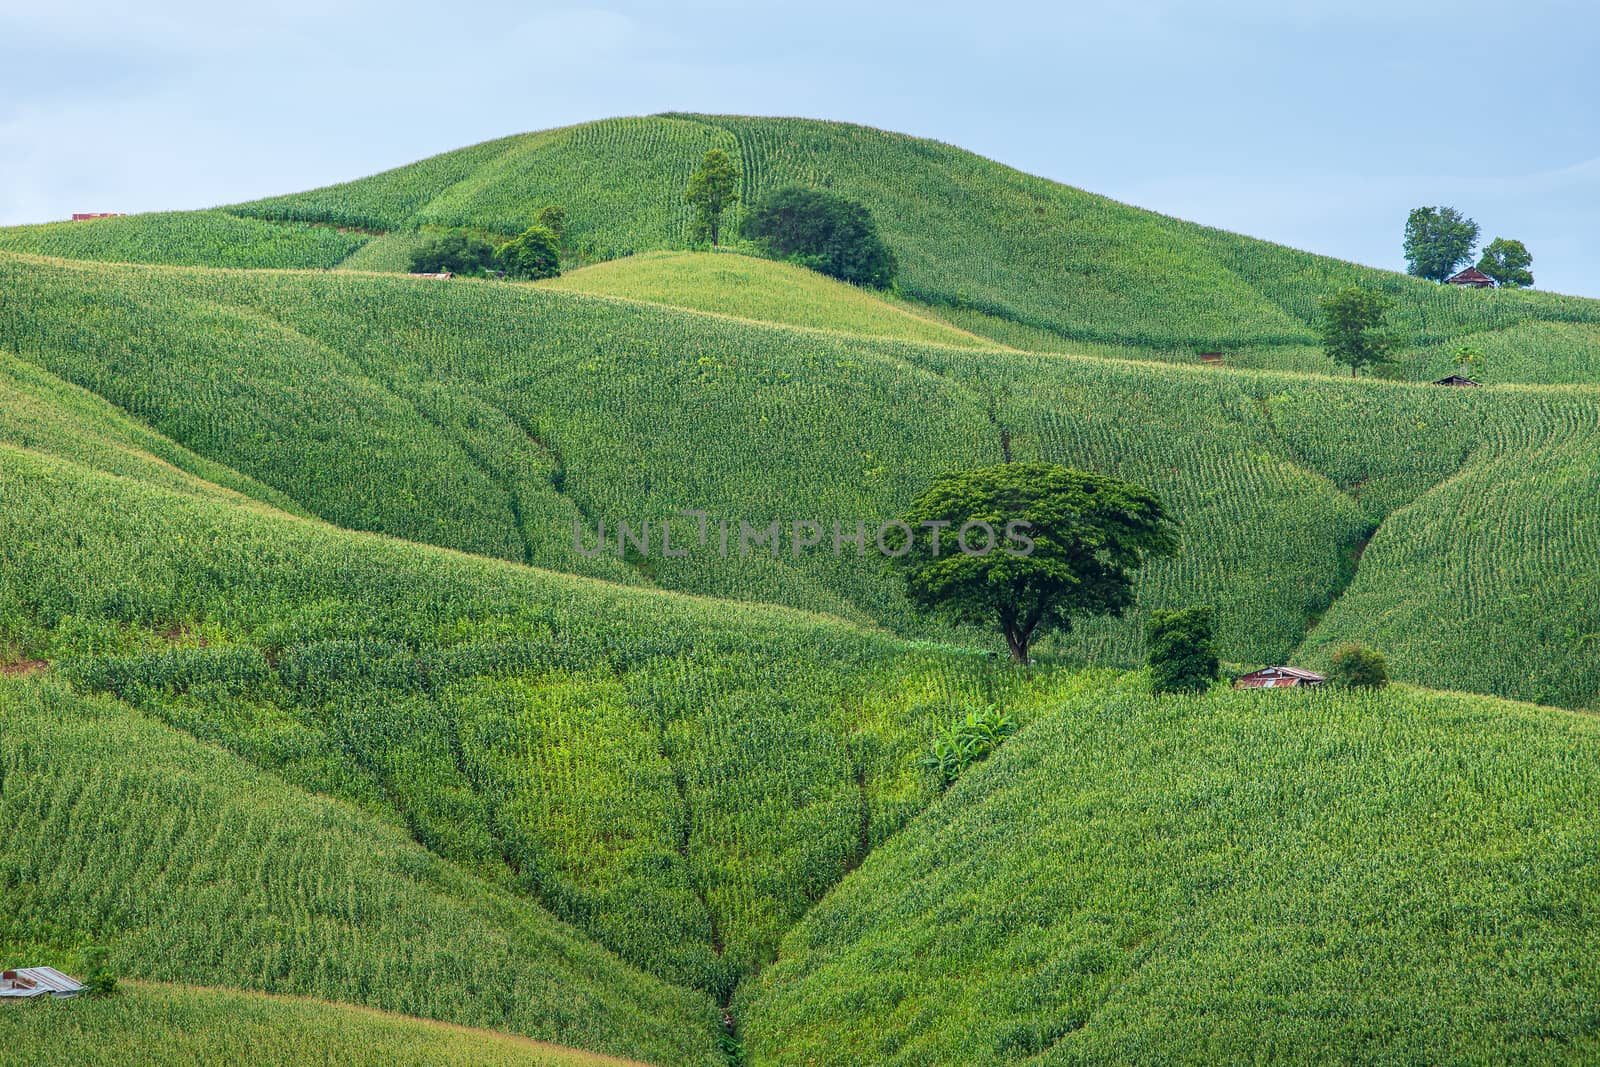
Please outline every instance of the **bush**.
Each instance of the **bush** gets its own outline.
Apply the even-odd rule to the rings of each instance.
[[[984,759],[1018,728],[1012,719],[992,706],[977,712],[972,712],[951,724],[942,736],[935,740],[928,754],[921,759],[920,765],[935,772],[946,786],[954,782],[968,766]]]
[[[1346,688],[1366,688],[1377,689],[1385,687],[1389,681],[1386,659],[1381,653],[1361,645],[1352,643],[1343,646],[1335,652],[1332,660],[1329,678],[1330,683]]]
[[[91,995],[106,995],[117,991],[117,979],[108,964],[109,953],[105,947],[94,946],[85,949],[80,955],[80,961],[84,970],[84,984]]]
[[[897,267],[896,260],[879,235],[870,211],[861,203],[826,191],[790,186],[775,190],[757,205],[743,223],[743,235],[766,246],[774,255],[792,260],[817,271],[854,284],[885,288],[892,283]]]
[[[510,277],[526,279],[539,279],[559,276],[560,253],[558,236],[555,231],[545,226],[536,224],[500,248],[497,261]]]
[[[495,247],[488,241],[466,230],[453,230],[435,236],[424,242],[413,252],[409,266],[412,273],[432,273],[447,272],[466,275],[484,273],[493,266],[496,256]]]
[[[1166,693],[1203,690],[1216,680],[1220,665],[1214,641],[1212,608],[1206,607],[1191,607],[1179,610],[1152,612],[1146,623],[1145,634],[1153,690],[1157,693]]]

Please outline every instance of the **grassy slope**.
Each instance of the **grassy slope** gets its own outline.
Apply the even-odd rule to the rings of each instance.
[[[563,1043],[680,1063],[714,1063],[714,1015],[709,1000],[668,986],[628,967],[542,910],[425,852],[394,826],[288,787],[279,779],[115,702],[80,698],[53,681],[0,681],[0,879],[8,905],[0,919],[0,945],[6,958],[53,961],[84,939],[108,943],[117,972],[136,977],[243,986],[342,1000],[480,1026],[490,1025]]]
[[[345,233],[327,225],[275,224],[219,211],[161,213],[39,225],[0,228],[0,250],[87,260],[237,267],[330,268],[339,264],[369,240],[369,234]]]
[[[815,616],[638,591],[323,527],[212,495],[147,485],[36,451],[0,446],[0,494],[8,518],[0,534],[0,649],[19,659],[49,661],[82,689],[115,694],[154,716],[226,747],[304,788],[346,799],[500,887],[537,899],[647,970],[720,994],[768,957],[782,931],[873,844],[897,828],[928,799],[927,783],[911,764],[933,729],[977,702],[1036,703],[1041,694],[979,653],[912,646]]]
[[[28,1049],[33,1059],[58,1063],[136,1062],[154,1067],[227,1067],[244,1062],[271,1067],[321,1062],[349,1067],[449,1067],[467,1062],[485,1067],[619,1067],[637,1063],[490,1032],[320,1001],[212,988],[123,981],[118,995],[108,998],[31,1003],[0,1014],[0,1046]]]
[[[738,255],[685,252],[657,252],[628,257],[577,270],[544,284],[549,288],[647,301],[773,323],[833,330],[860,336],[969,347],[993,347],[991,342],[907,309],[876,294],[790,264]]]
[[[799,558],[651,558],[643,568],[572,551],[573,522],[662,519],[692,506],[730,520],[887,520],[938,470],[997,460],[999,422],[1011,428],[1014,453],[1090,467],[1151,483],[1185,521],[1185,554],[1152,569],[1143,590],[1148,607],[1204,600],[1219,606],[1224,654],[1241,662],[1288,658],[1350,577],[1350,559],[1369,532],[1377,530],[1353,589],[1435,623],[1389,627],[1377,612],[1333,612],[1306,649],[1315,662],[1330,635],[1382,641],[1401,677],[1569,706],[1589,706],[1598,695],[1585,658],[1600,621],[1588,586],[1600,542],[1594,519],[1573,511],[1600,442],[1595,394],[1574,389],[1451,390],[1191,368],[1154,373],[1144,364],[921,346],[799,331],[517,285],[431,282],[337,273],[228,272],[92,265],[0,257],[8,300],[0,312],[0,333],[30,359],[128,409],[192,450],[244,472],[335,523],[553,567],[710,594],[765,600],[926,632],[876,565],[826,551]],[[1514,513],[1518,536],[1449,545],[1464,493],[1511,472],[1499,509]],[[1132,663],[1139,657],[1136,620],[1086,626],[1069,647],[1105,662]]]
[[[679,195],[688,167],[707,146],[737,152],[744,174],[743,204],[784,183],[823,184],[869,204],[903,265],[901,282],[908,296],[951,311],[961,325],[1021,347],[1053,347],[1050,337],[1103,345],[1149,358],[1190,359],[1195,349],[1227,348],[1238,365],[1328,371],[1334,368],[1312,346],[1316,300],[1339,285],[1360,284],[1385,290],[1399,302],[1394,322],[1417,350],[1399,373],[1414,380],[1440,376],[1450,367],[1443,340],[1462,338],[1498,348],[1486,331],[1513,330],[1528,321],[1586,324],[1553,337],[1537,329],[1506,335],[1517,356],[1496,361],[1495,381],[1579,382],[1600,380],[1600,303],[1542,293],[1484,293],[1434,285],[1159,216],[1011,169],[943,144],[851,125],[803,120],[681,115],[611,120],[498,141],[490,154],[480,146],[339,186],[242,205],[234,210],[265,219],[352,222],[392,231],[424,224],[469,225],[511,234],[529,223],[541,204],[558,201],[567,207],[572,248],[589,259],[684,245],[688,219]]]
[[[752,1064],[1372,1062],[1473,1064],[1591,1062],[1600,1054],[1600,1020],[1592,995],[1600,976],[1600,858],[1594,839],[1600,721],[1486,699],[1399,690],[1373,696],[1226,693],[1156,702],[1132,693],[1074,699],[1015,738],[835,890],[784,940],[780,958],[740,1005]]]

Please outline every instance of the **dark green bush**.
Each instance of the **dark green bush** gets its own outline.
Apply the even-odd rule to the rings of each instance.
[[[413,252],[409,266],[412,273],[432,273],[447,272],[466,275],[481,274],[492,268],[496,257],[496,248],[489,241],[467,230],[451,230],[429,238]]]
[[[538,279],[554,277],[560,275],[560,255],[559,238],[556,232],[547,226],[535,224],[499,249],[497,261],[509,277],[524,279]]]
[[[1365,688],[1378,689],[1387,686],[1389,679],[1386,659],[1381,653],[1356,643],[1350,643],[1339,648],[1333,656],[1329,676],[1330,683],[1346,688]]]
[[[1152,688],[1157,693],[1165,693],[1204,690],[1218,677],[1219,661],[1214,640],[1213,612],[1211,608],[1198,606],[1184,609],[1152,612],[1146,623],[1145,636]]]
[[[774,191],[762,200],[744,220],[742,231],[745,237],[766,247],[775,257],[786,258],[820,272],[854,284],[886,288],[892,283],[897,267],[895,257],[882,240],[868,208],[856,201],[825,191],[791,185]]]

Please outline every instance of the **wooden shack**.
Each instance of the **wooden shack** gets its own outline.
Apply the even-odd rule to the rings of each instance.
[[[1445,284],[1476,288],[1495,288],[1496,284],[1494,280],[1474,266],[1470,266],[1447,279]]]
[[[84,221],[104,218],[123,217],[125,213],[115,212],[89,212],[85,213],[79,212],[71,215],[71,221]]]
[[[1234,689],[1275,688],[1284,688],[1321,685],[1327,680],[1324,676],[1307,670],[1285,666],[1271,666],[1240,676],[1234,683]]]
[[[1460,375],[1453,374],[1430,383],[1438,386],[1461,387],[1480,387],[1482,383]]]
[[[1203,352],[1199,354],[1199,359],[1202,364],[1212,366],[1221,366],[1224,362],[1224,357],[1223,353],[1217,352]]]

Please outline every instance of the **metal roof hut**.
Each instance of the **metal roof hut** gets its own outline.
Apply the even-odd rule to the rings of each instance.
[[[63,998],[77,996],[87,988],[75,979],[51,967],[35,967],[0,971],[0,998],[29,998],[43,996]]]
[[[1481,382],[1459,375],[1452,374],[1446,377],[1433,381],[1431,385],[1455,387],[1481,387]]]
[[[1307,670],[1285,666],[1271,666],[1240,676],[1234,683],[1234,689],[1277,688],[1284,688],[1321,685],[1327,680],[1324,676]]]
[[[1474,266],[1470,266],[1447,279],[1445,284],[1476,288],[1496,288],[1496,281]]]

